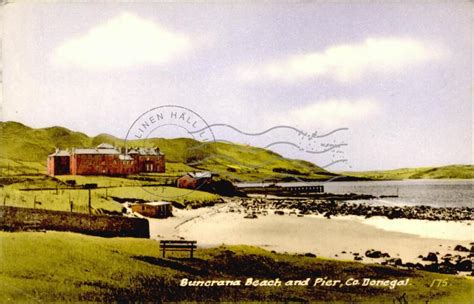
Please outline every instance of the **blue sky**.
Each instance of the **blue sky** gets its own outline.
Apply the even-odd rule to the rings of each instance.
[[[343,159],[328,170],[357,170],[472,163],[472,54],[471,2],[449,3],[329,3],[319,2],[266,4],[232,3],[52,4],[8,4],[3,9],[3,93],[2,120],[15,120],[34,127],[60,125],[92,135],[106,132],[122,138],[136,117],[151,108],[166,104],[185,106],[200,114],[209,123],[227,123],[247,132],[259,132],[276,125],[290,125],[305,131],[323,133],[342,127],[349,128],[313,144],[320,147],[332,143],[346,143],[333,153],[311,154],[289,145],[276,145],[271,148],[287,157],[306,159],[320,165]],[[228,140],[263,146],[274,140],[298,141],[293,134],[269,134],[270,138],[249,137],[223,128],[216,131]],[[164,137],[183,136],[169,131]]]

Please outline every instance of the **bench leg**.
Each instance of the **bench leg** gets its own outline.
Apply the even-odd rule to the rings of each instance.
[[[193,252],[194,248],[191,248],[190,254],[191,260],[193,257]]]
[[[165,255],[165,247],[163,247],[162,250],[162,256],[164,259]]]

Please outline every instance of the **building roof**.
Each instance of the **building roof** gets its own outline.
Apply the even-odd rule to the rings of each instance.
[[[64,150],[56,149],[57,150],[53,153],[48,156],[70,156],[70,152],[68,150]]]
[[[157,201],[159,202],[154,202],[138,203],[133,203],[132,205],[144,205],[159,206],[170,205],[173,203],[164,201]]]
[[[188,173],[188,175],[195,179],[210,178],[212,177],[212,173],[210,172],[206,171],[204,172],[192,172]]]
[[[115,149],[113,145],[106,143],[102,143],[95,148],[97,149]]]
[[[145,156],[150,155],[154,156],[159,155],[164,155],[164,154],[160,152],[160,149],[156,147],[152,148],[140,147],[133,147],[128,150],[127,154],[134,155],[140,155]]]
[[[121,154],[119,151],[113,148],[112,149],[106,148],[99,149],[83,148],[75,148],[77,149],[73,149],[72,153],[75,154],[100,154],[117,155]]]
[[[158,148],[138,148],[138,153],[141,155],[161,155],[161,154]]]
[[[161,201],[157,202],[148,202],[144,204],[148,205],[157,206],[169,205],[173,204],[171,202]]]
[[[116,155],[120,155],[122,160],[131,160],[130,155],[138,154],[144,156],[150,156],[165,155],[160,152],[159,148],[135,148],[130,150],[127,155],[123,154],[121,151],[110,144],[102,143],[95,148],[73,148],[72,151],[56,149],[55,153],[48,155],[51,156],[69,156],[72,154],[95,154]]]

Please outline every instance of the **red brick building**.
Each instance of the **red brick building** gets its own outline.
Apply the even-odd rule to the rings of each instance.
[[[196,189],[201,187],[204,185],[209,184],[212,180],[212,173],[210,172],[191,172],[177,179],[177,187],[182,188],[192,189]]]
[[[102,144],[94,148],[74,148],[71,150],[62,150],[56,149],[55,153],[48,156],[47,165],[48,175],[120,175],[135,174],[143,172],[165,172],[165,158],[164,154],[160,152],[158,148],[140,148],[132,149],[127,153],[123,153],[118,149],[108,144]]]

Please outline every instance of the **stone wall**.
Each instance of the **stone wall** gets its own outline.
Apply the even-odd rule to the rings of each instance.
[[[137,218],[131,218],[119,216],[92,215],[59,211],[4,206],[0,206],[0,230],[9,231],[36,230],[45,230],[68,231],[106,237],[130,237],[149,238],[149,224],[147,219]]]

